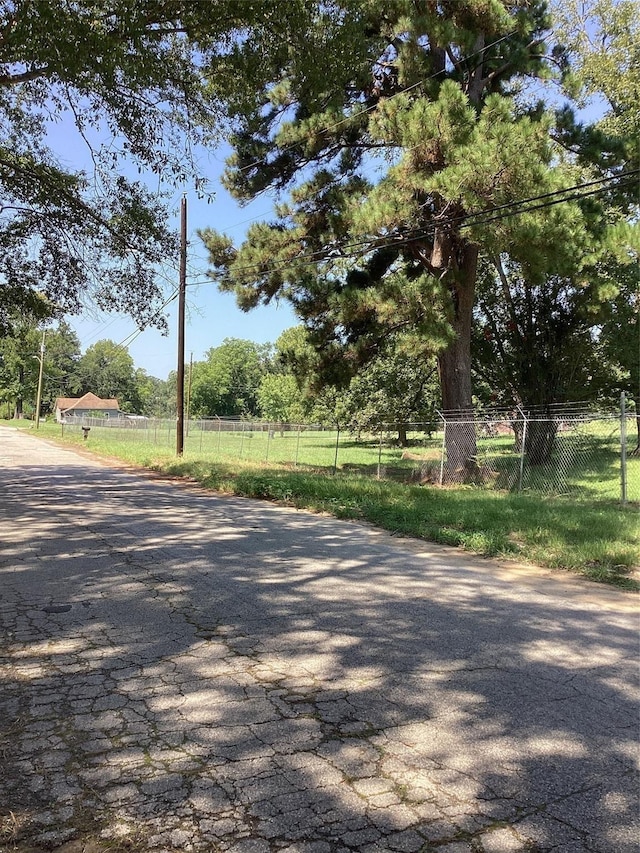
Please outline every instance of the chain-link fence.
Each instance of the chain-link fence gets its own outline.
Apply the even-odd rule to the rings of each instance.
[[[357,433],[310,424],[304,425],[235,419],[204,419],[185,422],[184,456],[223,461],[241,460],[282,464],[335,472],[351,472],[408,483],[442,486],[467,486],[515,492],[631,502],[640,502],[640,457],[637,450],[637,422],[635,414],[594,412],[580,406],[542,412],[534,409],[484,412],[438,412],[435,421],[424,423],[383,424],[373,430]],[[139,442],[171,451],[176,447],[176,420],[137,419],[68,418],[61,429],[82,429],[87,440],[98,435],[123,443]]]
[[[440,413],[442,433],[439,480],[440,484],[469,482],[511,491],[611,499],[640,500],[640,460],[634,457],[637,441],[632,444],[631,438],[636,426],[636,419],[627,414],[595,412],[576,406],[543,411],[534,409],[487,413],[473,419],[464,419],[453,413]],[[473,452],[465,456],[464,463],[460,464],[460,442],[465,450],[471,443]]]

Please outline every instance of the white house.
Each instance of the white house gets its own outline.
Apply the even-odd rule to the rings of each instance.
[[[86,417],[117,418],[122,417],[117,399],[102,399],[93,393],[89,392],[80,398],[57,398],[55,402],[55,417],[57,422],[63,422],[67,418]]]

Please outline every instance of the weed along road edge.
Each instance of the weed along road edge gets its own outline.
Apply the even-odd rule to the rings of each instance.
[[[376,851],[637,853],[640,834],[637,791],[638,615],[637,596],[550,572],[514,572],[475,558],[392,540],[363,526],[244,499],[218,496],[116,468],[9,429],[0,429],[0,849],[3,853],[202,850],[241,853],[372,853]]]

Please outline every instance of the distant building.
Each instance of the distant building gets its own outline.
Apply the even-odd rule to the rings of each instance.
[[[57,398],[55,402],[55,417],[57,422],[64,422],[65,419],[72,418],[86,417],[119,418],[124,415],[119,409],[118,399],[102,399],[90,392],[79,398]]]

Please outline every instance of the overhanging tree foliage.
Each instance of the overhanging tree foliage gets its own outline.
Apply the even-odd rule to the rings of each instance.
[[[156,274],[158,266],[175,252],[176,242],[167,228],[167,213],[157,197],[138,182],[123,176],[121,167],[124,157],[164,179],[184,180],[190,169],[185,133],[190,143],[209,139],[215,112],[211,97],[204,92],[195,42],[204,26],[212,35],[228,4],[177,2],[173,0],[77,0],[5,0],[0,7],[0,329],[10,326],[12,310],[37,319],[52,313],[76,312],[90,296],[100,308],[127,311],[141,325],[164,322],[158,311],[162,287]],[[47,134],[53,124],[65,120],[71,146],[64,159],[73,161],[73,147],[85,145],[93,166],[85,172],[67,168],[50,150]]]
[[[214,62],[212,68],[234,69],[239,110],[233,115],[238,126],[226,182],[238,199],[251,199],[268,189],[289,190],[289,200],[278,207],[276,221],[254,225],[238,249],[224,236],[208,230],[201,235],[210,252],[211,272],[245,309],[278,296],[289,299],[306,325],[329,379],[343,379],[379,354],[387,339],[408,329],[437,347],[443,408],[472,409],[470,342],[479,253],[498,254],[515,248],[526,256],[535,275],[548,268],[554,245],[573,242],[578,253],[588,244],[587,222],[576,203],[506,217],[503,205],[579,183],[584,172],[562,166],[552,139],[553,117],[537,104],[528,107],[518,93],[527,79],[548,75],[546,34],[549,23],[542,3],[484,0],[450,3],[375,2],[307,3],[307,19],[296,18],[296,30],[276,15],[252,23],[232,52]],[[475,433],[462,427],[448,431],[448,465],[455,468],[474,464]],[[475,211],[497,211],[490,224]]]

